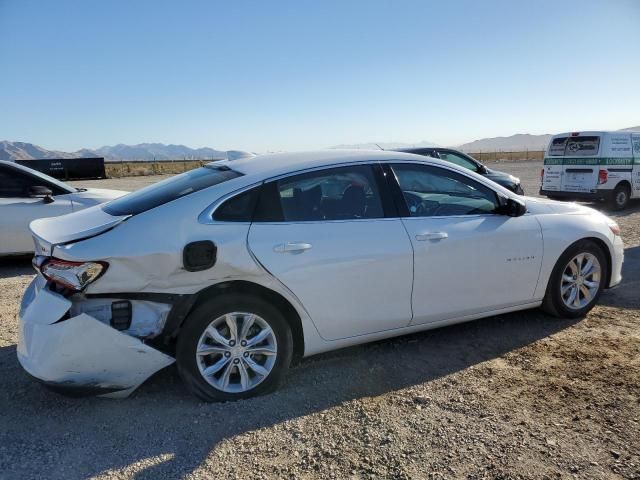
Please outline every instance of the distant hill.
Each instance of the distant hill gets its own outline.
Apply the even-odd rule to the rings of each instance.
[[[113,146],[105,146],[94,150],[90,149],[82,149],[71,153],[46,149],[30,143],[22,142],[0,141],[0,160],[28,160],[37,159],[72,158],[103,157],[108,160],[116,161],[135,160],[148,160],[193,159],[213,160],[226,158],[226,152],[206,147],[197,149],[193,149],[183,145],[166,145],[159,143],[146,143],[135,145],[127,145],[121,144]]]
[[[535,150],[545,150],[552,136],[551,134],[536,135],[526,134],[516,134],[506,137],[484,138],[460,145],[456,147],[460,150],[468,152],[497,151],[512,151]]]
[[[227,152],[207,147],[195,149],[182,145],[155,143],[143,143],[135,145],[120,144],[112,146],[106,146],[96,149],[82,149],[75,152],[66,152],[51,150],[26,142],[0,141],[0,160],[19,160],[65,158],[103,157],[111,161],[142,160],[148,161],[152,160],[193,159],[214,160],[227,158]],[[552,135],[548,134],[539,135],[523,134],[516,134],[505,137],[484,138],[453,147],[470,153],[503,151],[545,150]],[[422,141],[418,143],[386,142],[373,142],[357,144],[343,144],[329,147],[335,149],[376,149],[381,148],[387,150],[402,148],[438,147],[436,143],[428,141]],[[618,131],[640,131],[640,126],[624,128]]]
[[[20,142],[0,141],[0,160],[20,160],[41,159],[64,158],[73,158],[77,156],[71,153],[49,150],[48,150],[33,144],[24,142]]]
[[[226,152],[208,148],[193,149],[183,145],[166,145],[159,143],[141,143],[143,144],[131,145],[120,144],[113,146],[107,146],[94,150],[95,154],[102,156],[110,160],[159,160],[180,159],[184,158],[191,159],[217,159],[226,158]]]
[[[485,151],[512,151],[535,150],[542,150],[546,149],[552,136],[551,134],[534,135],[528,134],[516,134],[506,137],[484,138],[460,145],[454,147],[463,151],[475,153]],[[640,126],[636,126],[618,130],[621,131],[640,131]]]
[[[488,138],[484,138],[451,147],[464,151],[472,153],[502,151],[522,151],[526,150],[535,151],[545,150],[552,136],[551,134],[531,135],[533,134],[515,134],[510,136]],[[386,150],[391,150],[401,148],[437,147],[439,145],[433,142],[423,141],[422,142],[413,144],[409,143],[389,142],[373,142],[358,144],[348,144],[338,145],[330,148],[341,149],[378,149],[378,145]],[[622,129],[619,131],[640,131],[640,126]]]
[[[357,144],[343,144],[330,147],[332,149],[356,149],[379,150],[379,146],[384,150],[392,150],[402,148],[438,147],[438,145],[432,142],[426,141],[422,141],[418,143],[386,142],[374,143],[376,142]]]

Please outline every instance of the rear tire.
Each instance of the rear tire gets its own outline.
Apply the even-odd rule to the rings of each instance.
[[[579,318],[585,316],[596,304],[605,286],[605,282],[608,277],[607,264],[605,254],[597,244],[589,240],[581,240],[570,246],[559,258],[550,276],[542,306],[543,311],[553,316],[568,318]]]
[[[293,348],[293,339],[290,327],[285,317],[276,307],[259,297],[237,294],[227,294],[207,301],[196,308],[187,318],[177,341],[176,361],[179,374],[190,391],[204,401],[232,401],[270,393],[276,389],[286,374],[291,363]]]
[[[626,183],[621,183],[616,186],[613,192],[610,203],[612,209],[617,210],[622,210],[626,208],[628,204],[630,197],[631,192],[629,187]]]

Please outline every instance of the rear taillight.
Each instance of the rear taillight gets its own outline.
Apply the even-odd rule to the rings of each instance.
[[[109,265],[105,262],[72,262],[51,258],[41,263],[39,270],[44,277],[58,285],[73,291],[79,292],[102,275],[106,270]]]
[[[606,170],[599,170],[598,179],[598,184],[602,184],[607,183],[608,179],[608,171]]]
[[[544,178],[544,169],[545,168],[541,169],[540,177],[540,181],[542,185]]]

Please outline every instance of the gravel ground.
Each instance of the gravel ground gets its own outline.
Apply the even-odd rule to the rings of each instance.
[[[607,293],[588,317],[578,321],[552,319],[537,311],[520,312],[338,351],[304,360],[291,371],[284,387],[270,396],[226,404],[202,404],[186,392],[172,366],[154,376],[131,397],[122,401],[93,398],[69,399],[45,390],[22,371],[15,357],[17,330],[15,319],[20,296],[32,276],[28,260],[4,261],[0,266],[0,470],[1,478],[232,478],[640,478],[640,204],[617,216],[627,246],[623,285]],[[536,192],[540,162],[506,163],[491,166],[520,175],[527,192]],[[142,177],[77,183],[108,188],[135,189],[159,177]]]

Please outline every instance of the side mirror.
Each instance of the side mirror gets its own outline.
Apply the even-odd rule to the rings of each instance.
[[[45,186],[41,186],[35,185],[37,186],[31,186],[28,191],[29,197],[34,198],[42,198],[44,203],[50,203],[54,202],[53,193],[51,189]]]
[[[526,205],[523,201],[510,198],[501,198],[501,205],[498,212],[500,214],[514,217],[518,217],[524,215],[527,210]]]

